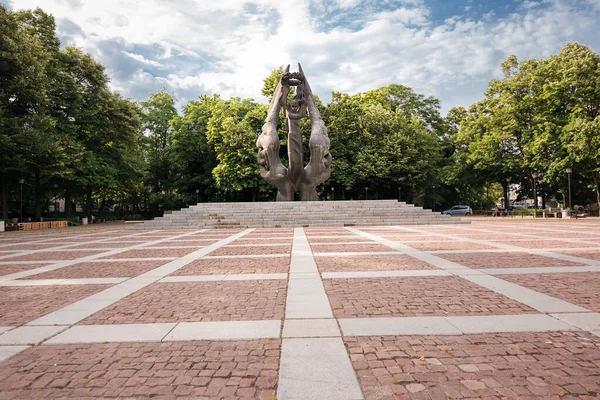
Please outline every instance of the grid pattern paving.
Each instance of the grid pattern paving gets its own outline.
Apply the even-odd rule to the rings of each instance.
[[[149,397],[286,399],[290,398],[345,399],[552,398],[598,398],[600,389],[600,225],[593,219],[579,221],[543,221],[521,220],[475,221],[471,225],[287,228],[131,231],[116,225],[76,228],[57,231],[7,233],[0,236],[0,361],[0,398],[90,398]]]

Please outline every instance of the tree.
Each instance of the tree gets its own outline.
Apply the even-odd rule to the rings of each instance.
[[[173,178],[172,184],[181,192],[186,194],[189,202],[195,202],[195,191],[199,189],[199,196],[201,200],[206,200],[213,194],[215,183],[211,172],[217,165],[216,156],[208,142],[207,136],[209,119],[213,116],[214,107],[221,101],[217,95],[210,97],[201,95],[198,100],[192,100],[184,107],[183,116],[175,116],[170,122],[173,129],[171,136],[171,145],[167,150],[167,157],[171,165]]]
[[[170,170],[170,166],[166,155],[166,151],[171,142],[170,135],[172,131],[170,121],[178,115],[175,106],[175,100],[172,95],[163,91],[151,94],[148,100],[141,103],[143,115],[142,120],[142,127],[144,135],[143,142],[147,166],[147,177],[146,184],[150,189],[151,192],[157,193],[163,191],[168,191],[171,189]]]

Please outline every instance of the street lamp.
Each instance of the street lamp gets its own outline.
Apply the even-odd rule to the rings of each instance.
[[[332,198],[332,200],[335,200],[335,188],[333,187],[331,187],[331,190],[332,194],[331,192]]]
[[[572,168],[570,167],[564,169],[568,176],[568,208],[572,208],[571,195],[571,179],[570,177],[572,172]]]
[[[199,202],[199,189],[197,189],[195,190],[196,194],[196,200],[198,204]]]
[[[533,186],[534,204],[534,211],[533,218],[537,217],[536,216],[537,210],[537,197],[536,184],[536,180],[538,176],[536,172],[532,173],[533,182]]]
[[[365,199],[368,200],[368,187],[365,187]]]
[[[22,178],[19,179],[20,187],[20,218],[22,222],[23,220],[23,187],[24,179]]]

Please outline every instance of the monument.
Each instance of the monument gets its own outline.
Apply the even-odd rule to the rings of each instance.
[[[300,64],[298,64],[299,72],[290,73],[288,65],[277,86],[272,100],[269,107],[268,114],[256,143],[258,150],[257,160],[260,167],[261,176],[269,183],[277,187],[277,201],[294,201],[297,192],[301,201],[315,201],[319,199],[315,188],[330,177],[332,156],[329,152],[330,141],[328,136],[326,127],[322,119],[310,87]],[[277,130],[279,115],[281,109],[286,118],[288,130],[288,154],[289,166],[285,167],[281,161],[279,154],[280,148],[280,142]],[[311,131],[309,143],[310,158],[308,164],[304,167],[302,136],[300,128],[300,121],[307,113],[311,123]],[[290,102],[288,102],[289,87],[295,87],[295,93]]]

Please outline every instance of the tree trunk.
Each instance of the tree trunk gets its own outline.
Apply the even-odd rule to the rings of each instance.
[[[597,200],[599,216],[600,216],[600,178],[598,172],[594,171],[592,172],[595,185],[596,193],[596,200]]]
[[[504,193],[504,200],[505,198],[504,204],[504,208],[507,210],[509,210],[510,206],[509,193],[508,186],[509,186],[507,182],[502,182],[503,189]]]
[[[69,218],[71,217],[72,209],[72,194],[71,187],[69,182],[66,182],[65,193],[65,218]]]
[[[0,174],[0,189],[1,193],[2,213],[2,218],[4,219],[8,219],[8,193],[6,188],[5,179],[5,173],[3,170]]]
[[[86,191],[86,215],[88,219],[88,222],[91,222],[92,206],[92,188],[88,187]]]
[[[34,188],[35,194],[35,218],[37,219],[41,218],[42,214],[41,197],[41,193],[40,172],[36,168],[35,173],[35,184]]]
[[[542,209],[545,210],[546,208],[546,195],[544,190],[542,186],[540,194],[542,198]]]

